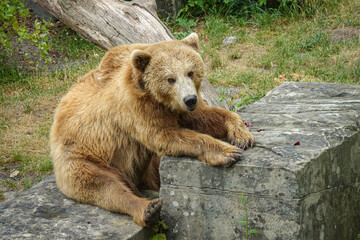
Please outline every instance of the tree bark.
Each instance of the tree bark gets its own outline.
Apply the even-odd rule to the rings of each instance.
[[[140,0],[128,2],[120,0],[32,0],[46,9],[58,19],[70,27],[85,39],[107,50],[122,44],[143,43],[147,44],[175,39],[172,34],[157,16],[155,0]],[[228,109],[228,106],[223,102],[219,103],[218,98],[219,97],[215,89],[204,78],[204,82],[201,92],[207,103],[212,106],[216,105]]]
[[[114,47],[122,44],[139,43],[151,43],[174,39],[172,34],[154,13],[156,13],[156,5],[155,1],[146,1],[145,6],[139,1],[128,2],[119,0],[80,0],[76,1],[72,0],[33,0],[46,9],[57,18],[70,27],[87,40],[94,43],[107,50]]]

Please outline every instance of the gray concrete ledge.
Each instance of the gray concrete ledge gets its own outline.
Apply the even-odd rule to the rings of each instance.
[[[139,240],[148,239],[152,234],[151,229],[143,228],[133,223],[131,217],[124,215],[110,212],[94,206],[78,203],[64,196],[59,190],[56,185],[54,176],[52,175],[30,189],[24,192],[17,197],[0,203],[0,239],[102,239],[124,239]]]
[[[170,239],[244,239],[245,225],[236,222],[244,219],[244,209],[239,198],[242,191],[248,198],[247,204],[250,226],[257,229],[260,233],[249,239],[288,239],[325,240],[355,239],[360,229],[360,86],[324,83],[300,83],[288,82],[272,90],[262,99],[254,104],[247,106],[240,114],[243,119],[254,126],[249,128],[255,136],[257,143],[255,148],[245,151],[241,161],[227,169],[205,165],[197,159],[163,157],[160,168],[161,184],[160,196],[163,200],[162,218],[170,227],[168,234]],[[293,145],[299,141],[301,145]]]

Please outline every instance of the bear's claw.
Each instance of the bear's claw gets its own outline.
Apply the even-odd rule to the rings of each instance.
[[[238,148],[236,149],[232,152],[226,155],[228,156],[224,159],[224,161],[226,163],[222,164],[224,167],[229,167],[236,163],[240,158],[243,151],[242,149]]]
[[[255,143],[255,141],[252,135],[249,135],[252,137],[248,137],[240,139],[233,144],[234,145],[240,148],[241,149],[245,150],[245,149],[254,147]]]
[[[239,159],[240,158],[243,151],[240,149],[239,150],[239,151],[231,153],[229,157],[236,159]]]
[[[162,200],[160,199],[156,199],[152,201],[151,201],[144,212],[145,218],[145,222],[147,226],[151,226],[157,223],[159,216],[160,210],[162,206]]]
[[[238,160],[235,159],[230,157],[226,157],[228,158],[225,158],[225,162],[227,162],[222,166],[226,167],[229,167],[236,163]]]
[[[228,120],[227,125],[226,123],[227,129],[227,139],[230,144],[242,149],[246,149],[254,146],[255,140],[253,136],[239,116],[237,115],[232,114],[233,118]]]

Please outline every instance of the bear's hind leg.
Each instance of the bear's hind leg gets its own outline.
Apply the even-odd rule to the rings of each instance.
[[[159,173],[160,157],[156,154],[154,154],[151,159],[151,161],[148,167],[142,177],[141,180],[139,187],[142,190],[149,190],[159,192],[160,186],[160,177]]]
[[[79,201],[99,206],[110,211],[128,214],[132,216],[134,222],[142,226],[150,225],[157,217],[163,202],[159,199],[149,200],[138,196],[133,192],[137,192],[136,187],[123,175],[118,171],[109,167],[105,167],[89,161],[79,160],[72,160],[58,167],[54,164],[55,173],[57,182],[62,192],[69,197]]]

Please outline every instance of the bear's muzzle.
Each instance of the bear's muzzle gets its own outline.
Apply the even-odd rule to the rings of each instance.
[[[193,95],[192,95],[185,97],[183,100],[189,111],[193,111],[196,107],[197,100],[197,96]]]

